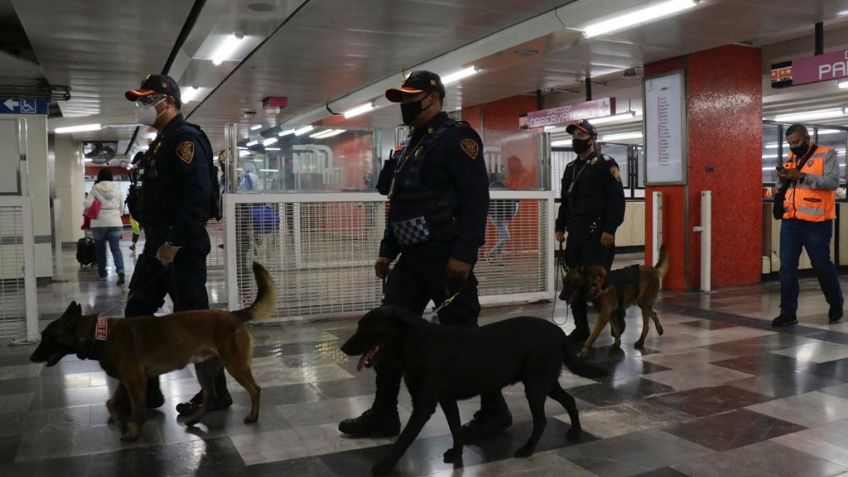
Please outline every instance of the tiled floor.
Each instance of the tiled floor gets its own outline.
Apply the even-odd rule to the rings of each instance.
[[[662,338],[651,332],[643,351],[632,348],[641,328],[638,310],[631,310],[622,350],[612,348],[608,333],[603,334],[591,359],[611,371],[612,376],[595,381],[563,373],[561,382],[578,401],[584,432],[579,442],[566,441],[569,420],[557,403],[547,402],[548,424],[535,456],[527,460],[510,458],[530,433],[530,417],[520,384],[504,391],[516,421],[508,431],[466,448],[463,472],[442,463],[441,454],[450,444],[448,426],[438,411],[398,465],[397,476],[614,476],[743,475],[830,476],[848,472],[848,324],[826,325],[826,306],[814,280],[802,284],[800,326],[777,333],[768,326],[779,301],[776,283],[709,294],[665,294],[657,308],[666,332]],[[249,427],[240,421],[248,406],[247,394],[231,382],[235,403],[232,410],[210,414],[203,425],[189,429],[177,421],[173,405],[193,394],[198,387],[190,369],[162,377],[167,405],[149,413],[142,437],[136,444],[121,443],[116,427],[108,424],[104,403],[115,384],[96,364],[69,356],[53,369],[27,362],[31,347],[0,347],[0,476],[266,476],[364,476],[392,439],[350,439],[337,433],[337,421],[368,409],[374,394],[373,372],[356,373],[356,361],[341,354],[338,345],[353,332],[354,321],[327,322],[254,327],[255,347],[254,373],[263,389],[260,422]],[[68,281],[39,288],[39,307],[46,325],[74,298],[90,309],[103,309],[121,301],[125,293],[112,282],[97,282],[93,270],[79,271],[69,250],[66,257]],[[485,309],[483,323],[523,314],[550,318],[551,303]],[[209,287],[213,303],[224,295],[221,270],[211,269]],[[573,325],[561,303],[556,306],[556,319],[568,332]],[[408,418],[412,406],[405,390],[400,399],[401,419]],[[465,421],[477,409],[477,400],[459,403]],[[624,265],[634,257],[623,257],[616,265]],[[129,273],[134,258],[127,253]]]

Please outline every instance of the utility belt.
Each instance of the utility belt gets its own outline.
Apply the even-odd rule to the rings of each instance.
[[[603,223],[601,217],[593,216],[579,216],[575,217],[571,217],[568,222],[568,231],[569,235],[592,237],[593,236],[600,236],[603,231]]]
[[[450,215],[422,215],[402,220],[390,221],[389,226],[390,231],[399,245],[403,248],[435,241],[454,241],[457,235],[456,224],[456,218],[452,213]]]

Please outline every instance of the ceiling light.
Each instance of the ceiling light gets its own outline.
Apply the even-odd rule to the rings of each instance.
[[[459,81],[475,74],[480,71],[474,66],[470,66],[461,70],[451,73],[442,76],[442,82],[445,86]]]
[[[239,157],[243,157],[246,156],[253,154],[249,151],[245,150],[239,150]]]
[[[279,169],[260,169],[261,172],[279,172]]]
[[[374,106],[372,102],[368,102],[368,103],[355,107],[343,113],[343,116],[347,119],[366,113],[374,109]]]
[[[261,142],[264,146],[268,146],[277,142],[279,138],[275,137],[271,137]]]
[[[55,128],[54,133],[59,134],[92,131],[96,131],[101,129],[101,124],[85,124],[87,125],[72,126]]]
[[[181,88],[180,94],[182,103],[186,103],[198,100],[200,96],[204,93],[207,88],[193,87],[189,87],[185,88]]]
[[[845,130],[829,129],[821,129],[817,131],[817,135],[820,136],[827,135],[831,135],[843,133],[843,134],[847,132]]]
[[[312,138],[320,138],[329,133],[335,130],[333,129],[326,129],[310,135],[309,137]]]
[[[337,130],[332,130],[319,137],[318,139],[324,139],[334,137],[343,133],[346,132],[344,129],[335,129]]]
[[[848,88],[848,79],[840,79],[837,84],[840,89],[844,89]]]
[[[563,132],[566,130],[566,126],[546,126],[542,129],[547,133],[558,133]]]
[[[214,65],[218,66],[224,61],[231,60],[233,55],[244,39],[243,33],[239,32],[234,32],[234,33],[225,37],[212,54],[212,61]]]
[[[249,147],[253,146],[258,145],[258,140],[252,140],[247,143],[246,146]]]
[[[282,149],[278,147],[266,147],[265,150],[268,151],[279,151]]]
[[[623,141],[641,139],[643,138],[642,132],[636,131],[638,132],[633,132],[614,134],[606,135],[600,138],[600,142],[608,142]]]
[[[817,120],[837,118],[845,116],[845,112],[843,108],[839,108],[837,109],[833,109],[809,111],[790,113],[778,115],[775,116],[775,121],[780,122],[800,122],[813,120]]]
[[[769,143],[764,145],[764,148],[769,149],[775,149],[778,147],[778,143]]]
[[[290,129],[282,131],[277,135],[280,137],[282,137],[293,134],[295,133],[295,129]]]
[[[552,141],[551,144],[552,147],[570,147],[571,145],[571,141],[569,140],[559,140],[555,141]]]
[[[848,15],[848,10],[844,10],[837,12],[837,16],[844,16]]]
[[[294,131],[294,136],[299,136],[304,134],[314,129],[313,125],[310,125],[303,127]]]
[[[591,119],[590,122],[593,125],[615,124],[639,120],[643,118],[640,114],[638,117],[634,111],[627,111],[627,112],[609,116],[599,118]]]
[[[255,124],[257,125],[253,125],[248,128],[252,131],[255,131],[261,128],[263,126],[260,124]]]
[[[628,13],[616,16],[609,19],[587,25],[582,29],[586,38],[590,38],[601,35],[621,30],[649,22],[663,17],[667,17],[679,12],[696,6],[699,0],[669,0]]]

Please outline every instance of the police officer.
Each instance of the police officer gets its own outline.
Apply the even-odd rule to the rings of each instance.
[[[452,120],[442,111],[445,89],[438,74],[427,71],[415,71],[410,74],[401,87],[386,90],[386,98],[401,105],[403,122],[413,128],[402,149],[395,153],[384,169],[378,189],[388,194],[390,201],[388,222],[375,265],[376,276],[387,279],[383,303],[404,307],[420,316],[431,298],[437,306],[453,295],[455,299],[438,313],[441,325],[476,327],[480,308],[477,292],[477,281],[472,271],[480,247],[484,242],[487,211],[489,202],[488,180],[481,139],[467,123]],[[377,374],[375,400],[371,408],[359,417],[345,420],[339,424],[340,431],[355,437],[391,436],[398,434],[400,426],[396,403],[403,374],[387,360],[380,360],[375,367]],[[466,438],[482,437],[510,426],[512,419],[502,395],[498,392],[482,397],[482,405],[472,421],[463,427]],[[399,259],[389,275],[390,264],[399,255]]]
[[[613,262],[616,229],[623,222],[625,207],[624,193],[618,166],[614,158],[597,153],[597,129],[587,121],[583,120],[567,127],[566,132],[572,135],[572,147],[578,158],[567,165],[562,177],[561,201],[556,222],[556,240],[561,243],[566,239],[564,232],[568,231],[565,252],[566,266],[570,268],[581,266],[602,265],[609,271]],[[573,341],[581,344],[589,337],[586,300],[575,299],[571,304],[576,328],[568,337]]]
[[[180,87],[173,79],[165,75],[149,75],[138,89],[127,91],[125,97],[136,103],[137,122],[153,127],[159,132],[138,164],[140,190],[130,196],[128,203],[131,213],[143,226],[146,238],[143,253],[138,259],[129,287],[131,294],[124,313],[126,317],[152,315],[163,305],[166,293],[172,298],[175,311],[208,309],[206,257],[210,251],[210,241],[205,226],[208,219],[217,216],[217,170],[212,161],[212,147],[206,135],[197,125],[186,122],[181,113]],[[210,364],[220,368],[211,410],[229,407],[232,402],[220,362]],[[148,381],[147,408],[160,407],[164,402],[157,377]],[[188,402],[176,405],[179,414],[192,414],[201,404],[203,393],[199,393]]]

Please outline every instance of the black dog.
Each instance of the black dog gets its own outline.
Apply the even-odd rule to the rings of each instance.
[[[558,381],[563,363],[576,374],[587,377],[605,376],[607,371],[583,363],[567,345],[566,336],[559,327],[542,319],[530,317],[518,317],[477,328],[445,327],[430,323],[401,308],[384,306],[368,312],[359,322],[357,331],[341,348],[348,355],[362,355],[359,368],[372,366],[378,359],[392,359],[403,371],[405,381],[413,401],[413,411],[409,421],[389,453],[372,470],[377,475],[389,472],[414,440],[439,404],[446,416],[453,439],[453,447],[444,453],[444,461],[461,467],[463,446],[457,400],[499,390],[508,385],[523,381],[527,398],[533,417],[533,430],[529,440],[515,453],[516,457],[530,457],[546,425],[544,406],[547,395],[562,404],[568,413],[572,424],[568,436],[576,439],[581,429],[574,398],[562,389]]]

